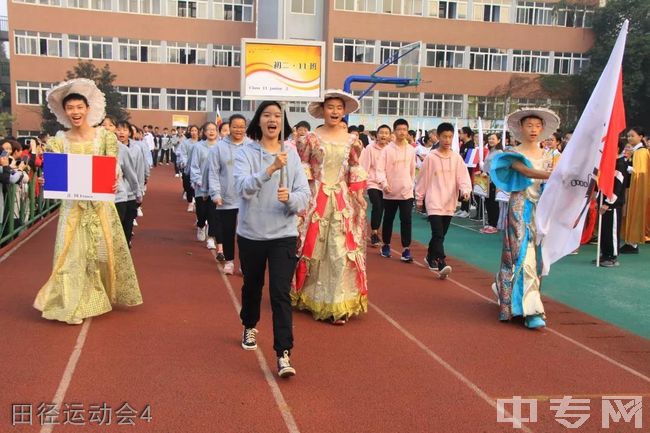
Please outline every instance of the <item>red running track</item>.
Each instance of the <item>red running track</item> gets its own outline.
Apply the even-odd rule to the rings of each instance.
[[[122,431],[163,433],[264,432],[445,432],[464,433],[518,431],[547,432],[570,431],[557,422],[549,400],[567,395],[590,400],[590,417],[576,432],[603,432],[601,417],[602,396],[640,396],[647,407],[650,403],[650,341],[546,299],[550,327],[542,331],[528,331],[520,324],[500,324],[489,286],[492,276],[452,258],[453,278],[441,282],[420,265],[380,258],[376,249],[369,249],[368,274],[370,289],[370,312],[341,328],[313,321],[307,313],[294,314],[295,344],[292,359],[298,375],[290,380],[276,379],[270,308],[265,294],[257,353],[241,350],[238,305],[241,276],[222,277],[210,252],[194,238],[193,218],[181,198],[181,183],[167,166],[160,166],[153,173],[132,251],[144,298],[143,306],[117,310],[76,327],[43,320],[30,303],[50,272],[56,221],[49,223],[0,264],[4,284],[0,293],[0,384],[0,432],[89,432]],[[536,399],[538,410],[537,422],[524,422],[524,429],[513,429],[512,424],[497,422],[496,400],[515,396]],[[81,404],[85,426],[65,424],[64,405],[56,425],[42,426],[36,408],[41,403]],[[116,411],[126,401],[137,413],[149,404],[152,420],[134,419],[135,427],[117,425]],[[13,404],[32,405],[32,425],[12,425]],[[105,404],[112,413],[111,426],[88,420],[91,405]],[[641,431],[621,417],[610,432],[650,431],[650,410],[646,407]],[[425,255],[423,245],[414,245],[415,258]]]

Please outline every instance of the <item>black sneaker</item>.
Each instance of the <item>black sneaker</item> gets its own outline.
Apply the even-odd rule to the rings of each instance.
[[[438,274],[440,279],[445,279],[451,274],[452,270],[451,266],[447,265],[444,259],[438,259],[437,264],[438,270]]]
[[[390,245],[384,244],[381,248],[380,254],[382,257],[389,258],[391,257],[391,252]]]
[[[224,262],[226,262],[226,259],[224,254],[222,253],[224,252],[218,252],[216,255],[216,260],[223,263]]]
[[[638,246],[636,247],[631,246],[633,245],[626,244],[622,246],[619,251],[622,254],[639,254]]]
[[[241,345],[244,350],[257,350],[256,336],[259,331],[255,328],[245,328],[243,332]]]
[[[601,262],[600,265],[602,267],[617,267],[619,266],[619,262],[615,259],[609,259]]]
[[[285,350],[282,356],[277,358],[278,375],[283,378],[287,378],[296,375],[296,370],[291,365],[289,355],[289,351]]]
[[[380,245],[381,242],[379,237],[378,234],[371,234],[371,245],[372,247],[376,247]]]
[[[435,261],[431,259],[430,258],[428,254],[427,254],[424,259],[424,260],[428,267],[430,271],[436,271],[437,269],[437,265]]]

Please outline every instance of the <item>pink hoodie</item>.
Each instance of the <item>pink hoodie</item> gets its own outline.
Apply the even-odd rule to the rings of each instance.
[[[428,215],[444,215],[451,216],[455,213],[459,193],[470,193],[472,189],[471,180],[466,166],[461,156],[457,153],[453,152],[443,156],[437,149],[428,154],[423,163],[419,173],[418,182],[415,189],[416,206],[421,206],[424,199],[426,202],[426,211]]]
[[[384,187],[383,192],[383,198],[393,200],[403,200],[413,198],[413,189],[415,182],[415,148],[407,143],[401,146],[393,142],[384,148],[383,155],[377,167],[377,175],[378,183]],[[390,192],[386,192],[386,188],[390,188]]]
[[[383,152],[386,146],[382,147],[375,143],[370,144],[362,150],[359,160],[360,165],[365,169],[368,174],[367,185],[367,189],[372,189],[383,190],[383,185],[380,184],[377,178],[377,167],[380,159],[382,158]]]

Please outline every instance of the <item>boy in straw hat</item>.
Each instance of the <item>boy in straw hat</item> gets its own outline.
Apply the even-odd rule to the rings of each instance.
[[[542,192],[542,181],[549,178],[552,165],[552,153],[542,151],[540,143],[556,131],[559,125],[559,118],[554,112],[543,108],[530,108],[516,111],[508,116],[507,123],[509,130],[521,144],[515,148],[509,148],[503,153],[495,156],[492,163],[490,175],[497,188],[510,193],[509,209],[505,226],[501,266],[494,283],[492,287],[498,297],[500,308],[499,320],[506,321],[515,316],[523,316],[527,327],[532,329],[545,327],[545,314],[540,293],[540,280],[537,267],[536,246],[536,229],[534,221],[537,204]]]
[[[63,321],[69,324],[81,324],[83,319],[103,314],[111,310],[113,304],[132,306],[143,303],[129,250],[114,203],[77,200],[62,200],[59,218],[52,273],[37,295],[34,305],[46,319]],[[47,144],[46,152],[110,156],[117,157],[118,145],[116,135],[96,126],[104,117],[105,97],[92,80],[84,79],[75,79],[59,84],[47,92],[48,107],[56,115],[58,122],[67,127],[68,131],[59,131]]]

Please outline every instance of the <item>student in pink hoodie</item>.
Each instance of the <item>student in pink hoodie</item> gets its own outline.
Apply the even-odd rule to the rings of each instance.
[[[383,186],[384,220],[382,228],[383,245],[380,253],[382,257],[390,258],[391,254],[390,242],[392,236],[393,222],[398,209],[400,213],[400,232],[403,251],[400,259],[408,264],[413,261],[410,251],[412,228],[413,190],[415,182],[415,148],[407,141],[409,125],[405,119],[398,119],[392,124],[396,140],[385,147],[383,157],[377,167],[377,175],[378,183]]]
[[[445,263],[444,240],[456,207],[459,191],[464,201],[469,200],[472,189],[471,180],[463,159],[459,154],[452,151],[451,146],[454,133],[454,126],[449,123],[441,123],[437,129],[440,144],[439,148],[429,153],[425,159],[419,173],[419,177],[415,190],[416,205],[420,208],[425,208],[430,223],[432,235],[425,260],[430,270],[437,271],[441,279],[446,278],[453,269]]]
[[[380,242],[378,231],[381,225],[384,210],[383,207],[383,185],[378,182],[377,175],[377,169],[379,162],[383,156],[383,151],[390,141],[391,129],[389,126],[384,124],[377,129],[377,140],[366,147],[362,150],[359,161],[360,165],[365,169],[368,174],[367,185],[367,191],[370,202],[372,206],[371,215],[371,245],[375,247],[379,246]]]

